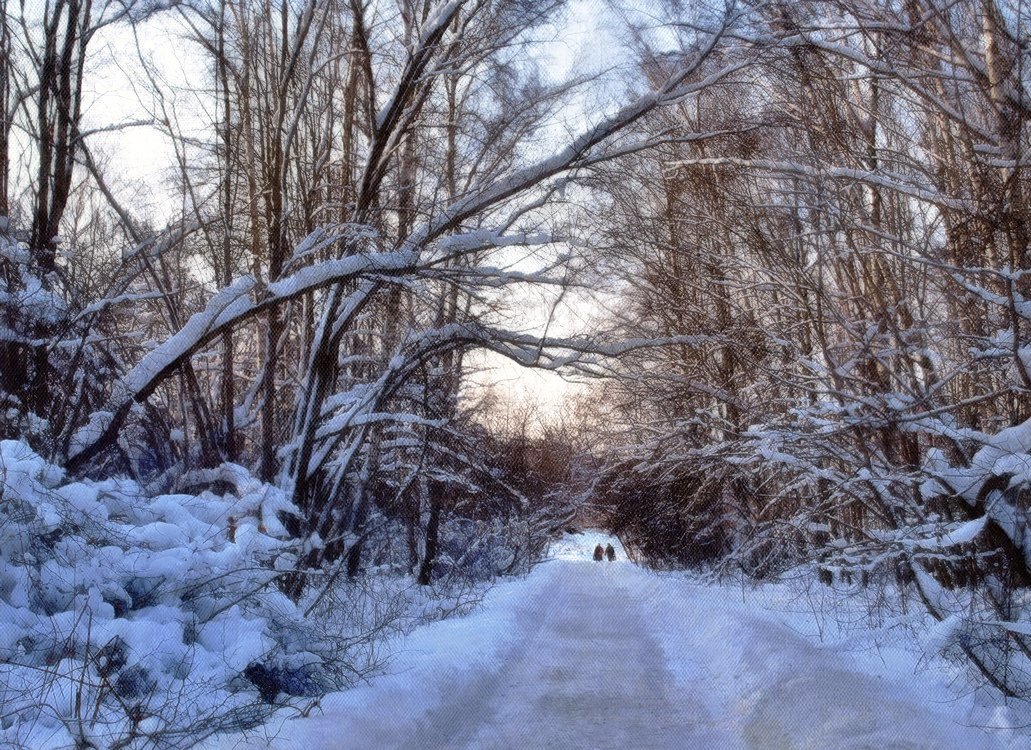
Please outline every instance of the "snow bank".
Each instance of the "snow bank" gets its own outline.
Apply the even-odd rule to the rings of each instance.
[[[342,692],[333,693],[322,698],[316,712],[307,717],[279,717],[257,731],[214,737],[201,744],[197,750],[318,750],[343,747],[368,748],[395,747],[398,739],[415,735],[429,713],[447,702],[472,679],[485,673],[494,674],[504,669],[507,652],[525,634],[525,611],[548,596],[550,578],[544,565],[522,579],[510,579],[489,591],[476,611],[466,616],[438,621],[415,629],[392,643],[390,662],[384,673],[367,682]]]
[[[66,747],[87,741],[104,748],[125,740],[127,747],[187,743],[188,737],[258,722],[269,714],[268,702],[284,685],[297,695],[324,692],[331,676],[319,667],[326,661],[307,637],[303,614],[273,585],[277,570],[293,561],[279,518],[292,510],[281,492],[251,479],[241,467],[224,466],[219,473],[234,480],[235,493],[145,497],[137,483],[122,479],[72,482],[21,442],[0,441],[0,624],[0,747]]]
[[[811,750],[883,747],[902,748],[1024,748],[1027,741],[1026,731],[1013,731],[1012,719],[1028,706],[1004,706],[998,695],[971,689],[960,666],[939,657],[937,650],[923,651],[914,634],[924,628],[928,640],[947,637],[953,623],[930,629],[917,613],[886,615],[880,623],[869,618],[866,602],[844,600],[825,587],[809,588],[809,584],[769,584],[741,590],[700,583],[678,573],[653,573],[630,568],[647,609],[645,621],[664,651],[669,668],[683,690],[706,684],[709,712],[740,728],[743,748],[768,747],[784,742],[799,750]]]

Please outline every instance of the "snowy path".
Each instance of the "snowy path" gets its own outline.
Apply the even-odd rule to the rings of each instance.
[[[395,664],[394,673],[375,679],[371,684],[325,699],[322,716],[285,722],[274,739],[221,743],[219,747],[274,748],[278,750],[561,748],[684,748],[690,750],[812,750],[1005,748],[999,739],[955,722],[956,706],[923,677],[859,669],[845,654],[817,647],[779,621],[777,614],[735,601],[730,592],[651,573],[624,561],[595,563],[588,557],[595,540],[589,536],[561,550],[558,558],[539,567],[528,579],[496,587],[480,610],[469,617],[437,623],[414,632]]]
[[[677,737],[680,747],[720,747],[727,739],[712,728],[712,721],[700,696],[678,692],[659,645],[649,636],[637,596],[620,572],[629,566],[559,561],[553,562],[546,594],[521,613],[522,635],[506,657],[502,671],[478,676],[430,715],[404,748],[561,748],[594,747],[645,748],[668,746],[670,738]]]

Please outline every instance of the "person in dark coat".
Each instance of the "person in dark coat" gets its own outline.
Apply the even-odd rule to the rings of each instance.
[[[614,547],[609,542],[605,549],[605,554],[607,557],[608,561],[614,561],[616,557]]]
[[[603,559],[604,553],[602,546],[598,543],[594,551],[593,557],[595,561],[600,561]]]

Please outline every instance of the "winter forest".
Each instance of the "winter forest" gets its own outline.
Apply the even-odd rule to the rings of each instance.
[[[1031,7],[1022,0],[0,0],[0,746],[16,748],[182,748],[258,734],[288,716],[280,735],[331,716],[322,699],[374,688],[396,645],[469,619],[498,591],[523,592],[577,536],[590,539],[582,569],[630,587],[661,584],[665,604],[702,616],[689,597],[787,596],[812,621],[919,656],[913,686],[950,679],[951,713],[988,741],[1024,748],[1031,731],[1031,61]],[[669,741],[655,747],[796,747],[749,728],[742,745]],[[666,634],[673,654],[706,646],[700,627]],[[618,540],[618,566],[588,560],[594,536]],[[389,741],[339,734],[331,747],[392,747]],[[490,742],[423,740],[412,747],[495,747]],[[880,743],[875,746],[825,740],[812,748],[949,746]],[[448,641],[452,661],[475,662]]]

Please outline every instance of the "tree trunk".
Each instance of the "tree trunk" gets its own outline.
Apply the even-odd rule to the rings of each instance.
[[[429,585],[432,580],[433,571],[438,551],[440,519],[441,515],[441,504],[439,495],[441,490],[439,483],[430,481],[430,512],[425,534],[424,555],[418,573],[417,582],[421,585]]]

